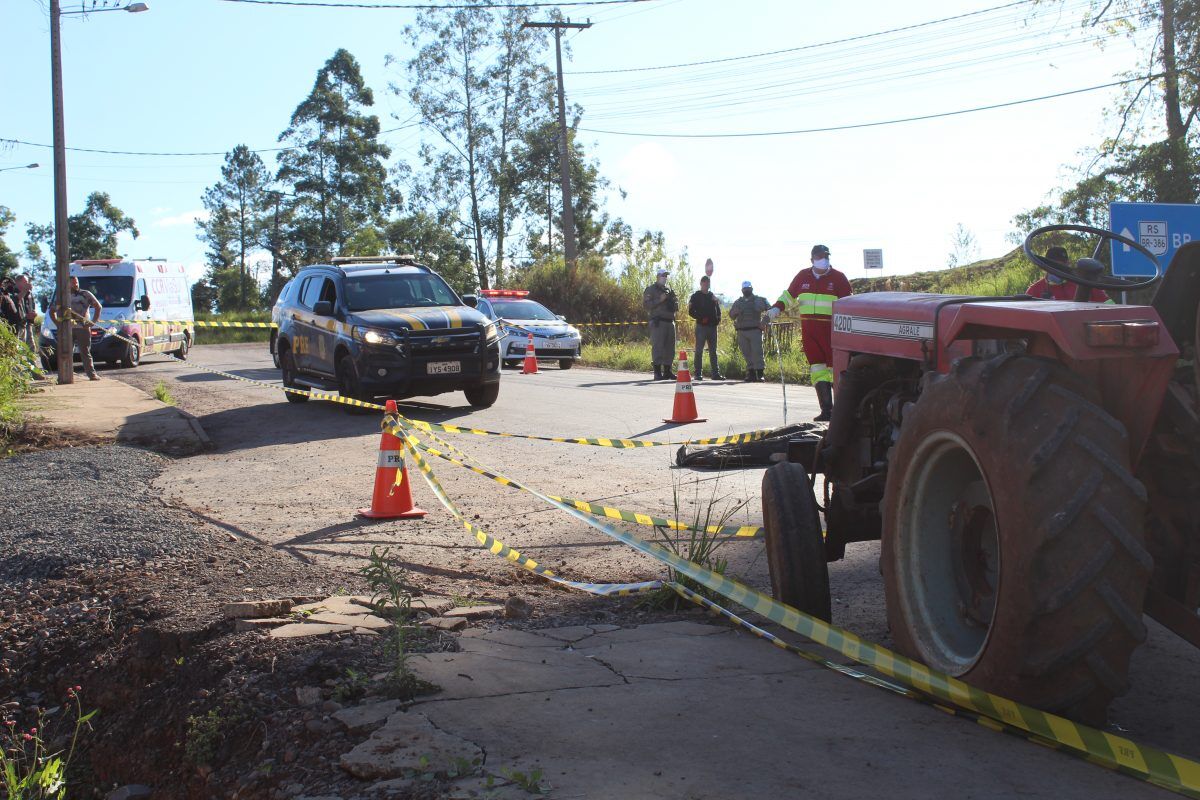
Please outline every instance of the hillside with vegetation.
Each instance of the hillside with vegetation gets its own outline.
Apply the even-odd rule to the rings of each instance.
[[[851,284],[855,293],[894,291],[987,296],[1001,296],[1021,294],[1040,276],[1041,271],[1025,257],[1019,247],[997,258],[986,259],[959,267],[919,272],[903,275],[852,279]]]

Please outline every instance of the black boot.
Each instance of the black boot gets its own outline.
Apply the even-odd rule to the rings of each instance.
[[[727,380],[725,376],[719,373],[719,371],[715,368],[714,368],[711,376],[712,380],[722,380],[720,381]]]
[[[662,369],[660,365],[654,363],[653,367],[654,371],[654,376],[653,380],[657,381],[662,379]]]
[[[663,366],[663,374],[662,379],[664,380],[677,381],[677,375],[670,370],[670,366]]]
[[[754,370],[747,368],[742,382],[754,382]]]
[[[814,417],[814,421],[822,421],[826,422],[830,420],[833,406],[833,387],[831,383],[827,381],[821,381],[814,386],[816,392],[821,411],[820,414]]]

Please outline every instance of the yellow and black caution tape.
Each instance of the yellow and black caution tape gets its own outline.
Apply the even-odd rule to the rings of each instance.
[[[396,420],[392,420],[390,424],[385,420],[385,428],[403,442],[406,449],[412,455],[416,469],[421,473],[439,501],[465,528],[488,551],[558,584],[593,594],[607,596],[625,596],[659,590],[663,585],[660,580],[630,583],[596,583],[575,581],[559,576],[536,561],[511,548],[472,522],[457,508],[433,473],[432,468],[420,453],[421,443]]]
[[[1016,733],[1032,741],[1069,752],[1147,782],[1192,797],[1200,798],[1200,763],[988,693],[779,602],[739,582],[686,559],[663,546],[617,528],[570,505],[528,487],[522,487],[535,496],[614,538],[660,561],[676,573],[792,631],[899,682],[904,693],[955,713],[961,712],[989,728]],[[710,601],[704,604],[733,619],[741,619]],[[414,437],[406,437],[415,458],[420,458]],[[888,682],[873,678],[871,682],[889,688]]]
[[[761,538],[766,534],[762,526],[710,525],[692,525],[668,518],[606,506],[581,500],[553,495],[548,495],[553,499],[570,505],[589,514],[632,523],[644,526],[667,528],[674,530],[702,532],[718,536],[737,538]],[[420,448],[428,453],[508,487],[521,490],[525,487],[511,479],[488,470],[476,463],[459,450],[460,459],[422,443]]]
[[[123,319],[119,320],[98,320],[96,324],[152,324],[193,326],[201,328],[278,328],[276,324],[272,322],[201,320],[164,320],[142,319]]]
[[[595,438],[547,437],[535,435],[466,428],[459,426],[409,419],[408,423],[422,430],[515,438],[627,449],[667,446],[692,445],[713,445],[755,441],[766,437],[772,430],[766,429],[705,439],[687,440],[678,442],[608,438]],[[378,403],[343,397],[339,394],[288,387],[247,378],[181,359],[169,353],[160,353],[168,358],[200,370],[221,376],[229,379],[288,393],[341,404],[373,410],[383,411],[385,407]],[[116,333],[111,333],[117,338],[131,344],[138,345],[135,341]]]
[[[408,420],[413,426],[426,431],[437,431],[485,436],[492,436],[615,448],[620,449],[630,449],[665,446],[734,444],[754,441],[764,438],[773,431],[765,429],[710,438],[670,442],[634,439],[569,437],[551,437],[495,431],[415,420]]]

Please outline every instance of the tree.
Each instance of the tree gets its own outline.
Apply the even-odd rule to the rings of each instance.
[[[978,259],[979,253],[978,243],[974,234],[964,225],[960,222],[956,226],[951,240],[952,248],[947,260],[947,266],[951,268],[971,263]]]
[[[236,265],[234,280],[238,290],[235,295],[226,299],[233,301],[231,305],[222,304],[224,310],[247,310],[261,304],[256,282],[251,280],[248,264],[248,255],[258,248],[260,235],[270,197],[267,189],[270,177],[260,157],[244,145],[239,145],[227,154],[221,171],[222,180],[205,191],[202,202],[209,215],[208,219],[197,220],[198,239],[208,245],[209,265],[215,268],[211,278],[228,278],[230,268]]]
[[[1082,222],[1107,226],[1107,204],[1114,200],[1173,203],[1195,203],[1200,197],[1200,146],[1194,124],[1200,108],[1200,74],[1193,69],[1200,55],[1200,0],[1092,0],[1081,24],[1087,28],[1105,26],[1110,32],[1134,35],[1140,28],[1154,28],[1156,35],[1141,71],[1134,78],[1111,115],[1116,128],[1114,134],[1099,144],[1075,186],[1056,195],[1052,202],[1018,215],[1013,222],[1022,229],[1058,222]]]
[[[541,63],[547,40],[544,30],[522,28],[528,17],[522,8],[493,13],[484,7],[426,10],[405,33],[418,53],[407,62],[408,88],[392,87],[397,93],[405,93],[418,110],[423,126],[434,132],[440,145],[424,145],[421,152],[427,186],[434,191],[418,191],[413,199],[433,209],[433,216],[455,218],[471,232],[478,285],[483,288],[505,280],[505,258],[520,209],[521,184],[524,178],[516,163],[517,151],[527,134],[547,120],[542,97],[551,75]]]
[[[561,248],[561,194],[559,182],[559,156],[557,142],[557,121],[550,119],[527,132],[515,154],[515,164],[522,208],[527,214],[526,227],[529,251],[537,257],[556,252]],[[572,201],[580,253],[605,251],[604,241],[608,218],[600,206],[600,194],[609,184],[600,174],[598,163],[588,158],[573,129],[568,132],[569,169],[572,185]]]
[[[490,14],[482,7],[439,10],[427,10],[418,15],[415,25],[406,27],[405,34],[418,53],[406,64],[410,82],[408,97],[420,113],[422,123],[438,135],[449,150],[440,152],[427,145],[422,148],[422,157],[428,171],[439,179],[434,185],[443,186],[451,201],[443,205],[448,208],[465,198],[474,245],[477,276],[480,288],[490,288],[488,261],[484,246],[484,200],[488,151],[495,133],[486,120],[486,108],[490,98],[487,68],[483,62],[484,50],[492,46],[493,38],[489,30]]]
[[[385,237],[393,252],[415,255],[420,262],[432,267],[460,293],[472,292],[476,284],[476,276],[470,248],[460,239],[456,237],[452,228],[424,212],[416,212],[389,223]]]
[[[16,254],[10,250],[4,238],[10,228],[16,221],[15,215],[8,207],[0,205],[0,277],[6,277],[19,271],[19,262]]]
[[[302,263],[325,261],[340,252],[352,237],[361,242],[361,228],[380,227],[395,200],[388,186],[385,162],[391,150],[378,141],[380,126],[379,117],[365,113],[374,104],[373,93],[364,83],[358,63],[348,51],[339,48],[318,72],[312,92],[295,109],[288,128],[278,138],[292,146],[279,154],[278,180],[293,187],[289,211],[288,244]]]
[[[68,260],[95,258],[116,258],[120,256],[117,247],[118,236],[125,232],[136,239],[139,233],[134,220],[113,204],[109,195],[103,192],[93,192],[86,198],[84,211],[68,217]],[[55,234],[53,225],[30,223],[26,227],[25,253],[32,266],[32,276],[42,298],[48,297],[54,288],[56,256],[54,246]]]

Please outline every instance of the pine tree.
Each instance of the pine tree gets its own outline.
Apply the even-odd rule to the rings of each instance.
[[[206,220],[197,220],[198,238],[208,246],[209,281],[222,299],[222,310],[248,310],[260,305],[260,294],[248,268],[248,257],[257,247],[271,198],[267,191],[270,177],[260,157],[244,145],[238,145],[226,155],[221,181],[205,191],[202,202],[209,215]],[[234,284],[234,291],[230,292],[226,283]]]
[[[312,92],[294,111],[288,128],[278,138],[291,146],[279,155],[278,181],[293,188],[294,194],[288,205],[291,222],[285,236],[301,264],[325,261],[341,252],[351,241],[360,244],[371,236],[362,229],[381,227],[394,200],[388,187],[385,163],[391,150],[378,141],[381,126],[378,117],[364,112],[374,104],[373,93],[364,83],[358,63],[348,51],[340,48],[318,72]]]

